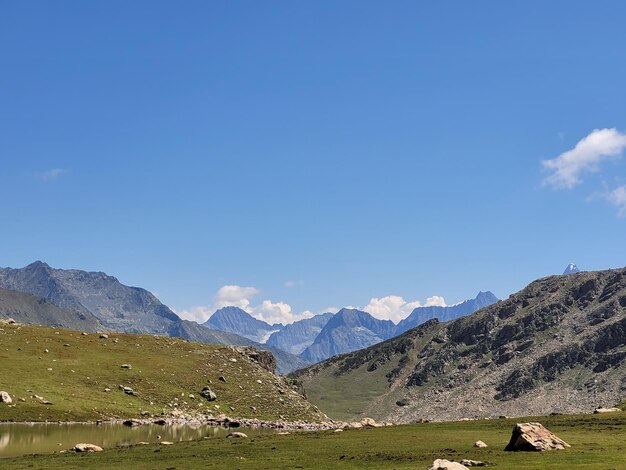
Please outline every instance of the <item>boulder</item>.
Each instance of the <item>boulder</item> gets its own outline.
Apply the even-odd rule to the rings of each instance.
[[[122,364],[120,367],[123,369],[127,369],[131,370],[132,369],[132,365],[130,364]]]
[[[488,445],[482,441],[480,440],[479,440],[474,443],[474,447],[480,448],[484,448],[488,447]]]
[[[204,386],[202,390],[199,394],[203,397],[208,401],[214,401],[217,399],[217,395],[207,386]]]
[[[96,445],[87,443],[79,443],[74,446],[72,450],[76,452],[100,452],[104,449]]]
[[[511,439],[504,451],[540,451],[564,449],[571,446],[548,430],[547,430],[541,423],[517,423],[513,430]]]
[[[245,433],[241,432],[233,432],[229,434],[228,433],[227,438],[246,438],[248,437]]]
[[[600,407],[594,410],[595,415],[596,414],[603,413],[608,413],[619,412],[623,411],[619,408],[615,407],[606,408]]]
[[[431,466],[427,467],[427,470],[468,470],[468,468],[460,463],[447,460],[443,459],[436,459]]]
[[[13,401],[11,397],[8,392],[4,391],[0,391],[0,403],[11,404]]]

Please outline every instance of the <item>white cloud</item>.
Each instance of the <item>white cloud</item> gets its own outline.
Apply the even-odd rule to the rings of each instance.
[[[613,128],[596,129],[579,141],[573,149],[565,152],[553,159],[542,161],[543,166],[553,173],[544,179],[544,184],[557,189],[571,189],[582,182],[582,174],[587,173],[593,173],[599,171],[599,165],[604,160],[619,158],[626,145],[626,135]]]
[[[275,303],[270,300],[264,300],[258,305],[252,305],[252,299],[260,294],[260,290],[254,287],[243,287],[235,285],[228,285],[220,288],[214,297],[212,306],[198,306],[185,310],[175,312],[182,318],[195,321],[199,323],[204,323],[216,311],[221,308],[229,306],[233,306],[238,307],[247,312],[257,319],[265,321],[270,324],[279,323],[288,324],[298,320],[312,317],[313,313],[307,310],[299,313],[294,313],[290,305],[283,302],[277,302]]]
[[[430,296],[432,297],[428,297],[425,306],[439,306],[443,307],[447,306],[445,299],[441,296]]]
[[[35,178],[42,181],[49,181],[54,180],[58,178],[64,174],[67,173],[67,169],[57,168],[46,170],[35,174]]]
[[[220,288],[214,298],[213,306],[215,310],[228,306],[233,306],[238,307],[250,313],[252,312],[250,305],[250,299],[258,295],[260,292],[257,288],[251,287],[243,287],[235,285],[227,285]]]
[[[304,285],[304,281],[302,280],[289,280],[284,283],[285,287],[291,287],[302,286]]]
[[[270,324],[279,323],[288,324],[303,319],[312,317],[313,313],[308,310],[300,313],[294,313],[290,305],[282,302],[273,303],[269,300],[264,300],[261,305],[254,309],[252,313],[253,316]]]
[[[405,301],[401,296],[390,295],[382,298],[372,298],[367,306],[363,307],[363,310],[369,313],[376,318],[386,320],[391,320],[396,323],[405,318],[416,308],[422,306],[421,302],[417,301],[409,302]],[[440,296],[432,296],[427,299],[425,306],[446,306],[444,298]]]
[[[606,192],[603,196],[606,200],[617,208],[618,212],[618,216],[622,217],[626,217],[626,186],[620,186],[612,190]]]

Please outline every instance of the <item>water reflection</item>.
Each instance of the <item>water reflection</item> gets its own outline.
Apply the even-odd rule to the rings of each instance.
[[[0,423],[0,457],[6,457],[37,453],[48,453],[71,448],[76,444],[81,442],[95,444],[105,448],[135,444],[141,442],[157,443],[161,441],[184,441],[197,440],[207,437],[225,437],[230,431],[224,428],[202,425],[193,425],[179,424],[162,426],[150,424],[134,427],[129,427],[119,424],[104,423],[100,425],[88,424],[24,424]],[[260,428],[256,429],[241,429],[250,436],[275,432],[273,430]]]

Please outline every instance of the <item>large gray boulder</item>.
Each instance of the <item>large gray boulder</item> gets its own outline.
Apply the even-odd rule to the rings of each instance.
[[[535,422],[528,423],[517,423],[513,430],[511,439],[504,451],[543,451],[564,449],[571,446],[548,430],[542,424]]]

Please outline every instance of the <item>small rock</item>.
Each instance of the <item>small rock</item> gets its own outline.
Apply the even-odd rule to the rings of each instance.
[[[447,460],[443,459],[436,459],[431,466],[427,467],[427,470],[468,470],[468,468],[460,463]]]
[[[217,395],[207,386],[204,386],[202,390],[199,394],[203,397],[208,401],[214,401],[217,399]]]
[[[142,422],[138,420],[134,419],[128,419],[130,420],[125,420],[123,423],[123,425],[131,427],[134,427],[142,425]]]
[[[123,369],[130,369],[128,370],[132,369],[132,365],[130,364],[122,364],[120,367]]]
[[[99,337],[101,339],[108,339],[109,336],[108,335],[103,333],[104,334],[100,334]]]
[[[227,382],[225,377],[224,376],[220,376],[218,380],[219,380],[224,383],[226,383]]]
[[[246,438],[248,437],[245,433],[241,432],[233,432],[229,434],[228,433],[227,438]]]
[[[238,360],[234,358],[230,358],[229,361],[233,363],[236,363],[237,361]]]
[[[11,397],[8,392],[4,391],[0,391],[0,403],[11,404],[13,401]]]
[[[486,462],[474,460],[468,459],[463,459],[459,462],[463,465],[467,467],[482,467],[490,465]]]
[[[362,426],[363,427],[379,427],[375,421],[374,419],[366,417],[361,420],[360,423]]]
[[[474,443],[474,447],[480,448],[484,448],[488,447],[488,445],[482,441],[480,440],[479,440]]]
[[[80,444],[76,444],[72,450],[76,452],[99,452],[103,451],[103,449],[97,445],[85,443],[78,443]]]
[[[619,408],[615,407],[606,408],[600,407],[594,410],[594,414],[607,413],[619,412],[623,411]]]
[[[161,441],[160,444],[163,445],[173,445],[174,443],[170,441]]]
[[[339,428],[337,430],[336,428],[333,432],[337,433],[342,432],[343,432],[343,429]]]
[[[540,451],[564,449],[571,446],[548,430],[540,423],[517,423],[513,430],[511,439],[504,451]]]
[[[401,399],[396,401],[396,405],[402,407],[407,406],[409,404],[409,400],[407,399]]]

